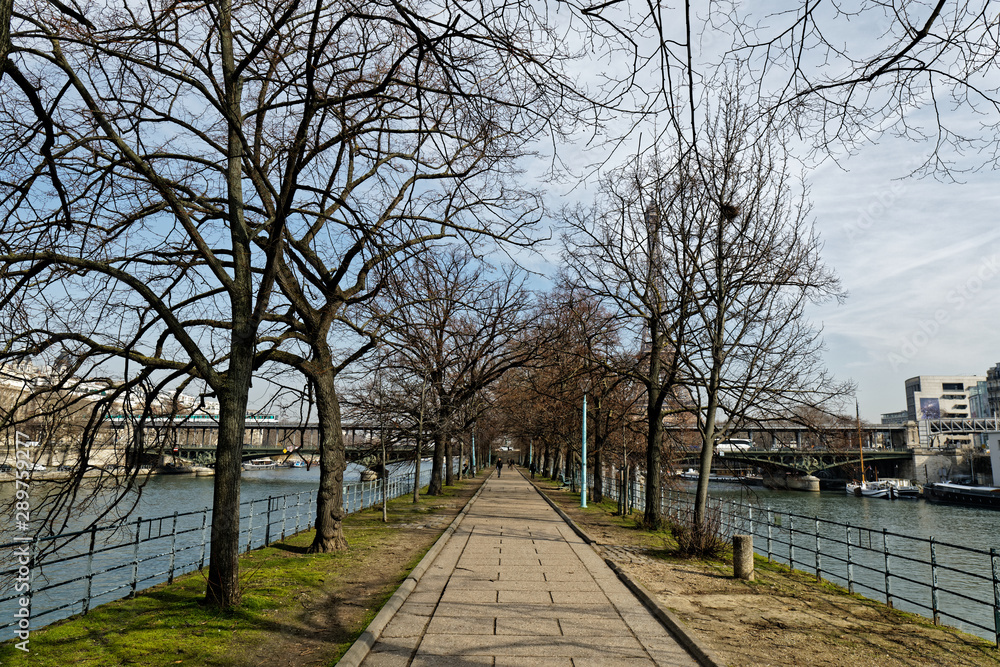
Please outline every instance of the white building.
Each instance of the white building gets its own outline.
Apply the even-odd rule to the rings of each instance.
[[[979,382],[985,382],[986,376],[919,376],[905,380],[908,419],[917,422],[928,420],[949,419],[966,419],[972,416],[970,405],[970,391],[974,392]],[[972,442],[972,435],[949,434],[939,442],[931,443],[940,446],[970,446]]]

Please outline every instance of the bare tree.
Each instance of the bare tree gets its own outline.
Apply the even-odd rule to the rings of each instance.
[[[733,93],[723,98],[703,129],[701,150],[688,161],[681,161],[676,183],[688,205],[668,214],[689,218],[692,233],[680,249],[685,253],[692,310],[688,334],[679,353],[684,382],[690,392],[702,440],[700,472],[695,508],[696,527],[706,520],[709,475],[721,415],[725,415],[728,429],[738,428],[747,420],[762,422],[808,408],[830,410],[851,388],[828,377],[822,363],[820,333],[809,325],[803,310],[810,303],[843,296],[836,276],[820,261],[820,242],[808,219],[809,209],[805,191],[790,173],[784,137],[769,124],[760,123]]]
[[[7,173],[3,186],[4,309],[25,298],[44,303],[48,292],[94,295],[72,303],[55,321],[40,307],[8,348],[14,356],[36,355],[68,339],[100,355],[126,360],[167,388],[193,375],[219,399],[221,416],[208,599],[226,608],[239,601],[237,550],[240,451],[251,377],[257,367],[291,350],[290,362],[320,378],[359,349],[333,361],[326,341],[330,324],[360,294],[373,267],[429,238],[491,227],[499,238],[527,243],[521,231],[534,215],[511,214],[505,207],[516,192],[498,165],[542,132],[556,132],[574,90],[558,70],[566,55],[541,15],[524,6],[457,6],[444,2],[303,4],[282,2],[147,6],[114,12],[93,6],[87,17],[57,2],[39,6],[3,3],[1,57],[19,92],[0,101]],[[335,407],[323,410],[330,473],[336,482],[338,426]],[[336,491],[320,507],[334,519],[324,535],[336,544]],[[274,317],[276,277],[284,300],[292,302],[288,318]],[[448,179],[447,195],[432,195],[434,179]],[[474,200],[479,207],[475,224],[465,215]],[[323,379],[323,406],[335,405]],[[396,170],[409,160],[409,179]]]
[[[534,355],[537,346],[530,334],[529,306],[532,298],[525,288],[523,271],[511,268],[501,270],[491,277],[488,268],[468,251],[457,246],[449,246],[420,257],[392,278],[392,286],[375,305],[385,328],[384,340],[393,350],[391,365],[408,371],[412,377],[426,377],[428,412],[433,418],[428,426],[435,443],[431,481],[428,491],[431,495],[440,494],[444,484],[453,484],[451,437],[462,407],[478,393],[498,380],[507,372],[524,364]]]
[[[590,293],[610,310],[623,331],[630,331],[640,349],[629,366],[621,369],[646,389],[646,489],[644,525],[657,529],[661,524],[663,425],[666,415],[687,410],[680,402],[682,349],[687,339],[694,297],[685,278],[691,274],[691,257],[686,250],[693,232],[693,220],[684,213],[690,204],[677,180],[677,171],[669,162],[656,158],[639,158],[602,179],[597,204],[565,211],[567,230],[563,251],[567,278],[575,289]]]

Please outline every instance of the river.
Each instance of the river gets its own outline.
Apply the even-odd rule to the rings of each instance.
[[[842,492],[804,493],[712,484],[711,497],[753,504],[756,524],[755,548],[765,554],[767,529],[761,523],[769,512],[777,516],[782,528],[775,529],[773,549],[776,559],[788,562],[787,537],[780,534],[790,521],[780,515],[795,514],[795,530],[807,531],[794,539],[796,568],[812,571],[812,519],[854,526],[851,536],[856,592],[884,602],[884,575],[877,570],[885,559],[881,549],[882,531],[938,541],[938,562],[957,571],[940,571],[941,609],[950,609],[957,618],[943,617],[943,622],[992,639],[992,608],[954,611],[957,597],[947,590],[992,602],[992,585],[963,576],[963,570],[990,576],[990,558],[946,547],[948,543],[987,551],[992,547],[1000,548],[1000,511],[930,504],[924,501],[895,501],[850,497]],[[196,512],[199,521],[202,509],[211,506],[213,478],[176,475],[151,476],[143,492],[137,509],[130,518],[171,516],[175,512]],[[927,587],[922,583],[930,580],[930,568],[918,561],[929,561],[925,542],[911,544],[905,539],[890,536],[894,576],[891,590],[897,607],[929,616]],[[244,503],[255,501],[266,506],[266,498],[297,494],[309,500],[315,493],[319,477],[318,469],[281,469],[244,472],[240,496]],[[846,586],[846,565],[842,561],[846,556],[844,527],[830,524],[823,531],[836,533],[823,539],[821,548],[823,577]],[[351,465],[345,475],[345,482],[357,481],[362,468]],[[56,603],[58,598],[79,599],[80,591],[68,591],[46,602]],[[392,474],[412,472],[412,462],[393,466]],[[289,530],[296,526],[305,528],[309,521],[303,512],[302,521],[290,521]],[[429,480],[430,461],[422,463],[422,482]],[[127,581],[131,571],[127,568],[114,576]],[[366,506],[378,500],[372,493],[363,500]],[[970,626],[961,619],[972,619],[980,628]],[[61,616],[80,610],[75,608],[56,615]],[[907,575],[921,584],[908,584]],[[693,491],[693,485],[686,485],[683,490]],[[7,605],[0,605],[6,617]],[[44,603],[41,595],[35,604]],[[252,539],[262,541],[263,535]]]

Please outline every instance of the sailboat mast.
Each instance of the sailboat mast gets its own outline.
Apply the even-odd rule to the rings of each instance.
[[[861,479],[863,485],[865,482],[865,467],[863,455],[863,451],[860,419],[858,403],[856,399],[856,420],[858,436],[859,448],[861,467]]]

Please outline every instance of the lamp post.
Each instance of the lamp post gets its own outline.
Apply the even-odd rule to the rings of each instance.
[[[587,397],[584,393],[583,402],[582,441],[582,447],[581,468],[582,472],[581,487],[581,507],[586,509],[587,505],[586,498],[587,500]]]

